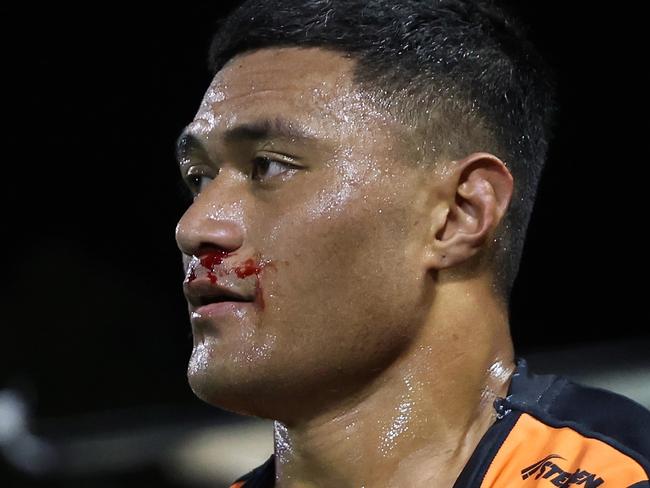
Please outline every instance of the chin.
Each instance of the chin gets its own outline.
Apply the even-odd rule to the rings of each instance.
[[[273,402],[268,402],[266,397],[260,393],[259,389],[250,385],[236,384],[224,384],[212,378],[201,377],[197,376],[188,376],[189,384],[191,389],[197,398],[210,405],[239,415],[252,416],[271,419],[275,419],[276,417],[274,410],[269,408]]]
[[[229,385],[224,383],[222,378],[215,377],[215,374],[209,375],[204,372],[198,373],[190,373],[188,369],[188,382],[191,389],[195,396],[207,404],[226,410],[232,411],[236,413],[244,413],[246,402],[242,397],[242,393],[233,388]]]
[[[260,412],[254,407],[259,404],[264,395],[260,388],[263,379],[258,375],[253,378],[247,378],[240,375],[252,370],[246,368],[234,371],[215,362],[204,349],[197,347],[193,352],[188,365],[187,374],[188,383],[194,395],[207,404],[239,414],[260,416]]]
[[[253,373],[253,377],[234,376],[214,367],[211,369],[198,371],[188,367],[188,383],[195,396],[207,404],[239,415],[249,416],[272,420],[287,420],[287,416],[291,413],[286,400],[286,396],[276,388],[271,387],[276,383],[265,376]]]

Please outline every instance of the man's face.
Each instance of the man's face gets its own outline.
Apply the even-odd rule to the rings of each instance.
[[[192,390],[203,400],[229,410],[282,420],[344,398],[385,368],[414,341],[433,297],[422,258],[427,231],[428,181],[412,161],[414,151],[401,139],[399,125],[384,114],[372,109],[367,96],[353,88],[351,71],[354,62],[336,53],[320,49],[264,49],[235,57],[215,76],[187,133],[196,137],[204,148],[183,151],[180,170],[197,184],[199,192],[177,226],[177,238],[187,272],[184,288],[191,294],[190,309],[194,346],[187,373]],[[217,307],[209,305],[212,285],[218,284],[252,298],[254,302]],[[260,121],[286,120],[290,129],[305,132],[307,137],[273,135]],[[231,130],[242,125],[255,125],[255,130]]]

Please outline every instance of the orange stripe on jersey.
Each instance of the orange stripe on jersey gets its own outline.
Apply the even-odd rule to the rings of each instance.
[[[624,487],[649,479],[644,470],[636,461],[602,441],[584,436],[570,428],[552,428],[528,414],[524,413],[520,417],[498,452],[487,472],[480,488],[543,488],[564,487],[593,488]]]
[[[229,488],[242,488],[246,482],[245,480],[243,481],[236,482],[230,485]]]

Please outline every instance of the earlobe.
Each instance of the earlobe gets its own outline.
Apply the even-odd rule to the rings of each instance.
[[[484,248],[488,239],[495,231],[507,209],[513,192],[513,177],[502,161],[492,154],[482,152],[472,154],[454,164],[454,169],[441,184],[447,186],[441,194],[448,195],[446,201],[439,202],[432,212],[431,224],[430,245],[427,255],[428,267],[440,269],[457,265],[471,258]]]

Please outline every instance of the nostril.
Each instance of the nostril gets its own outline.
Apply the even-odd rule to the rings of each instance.
[[[231,253],[242,247],[244,232],[241,224],[233,220],[213,219],[207,209],[198,208],[188,209],[176,226],[176,241],[179,248],[184,254],[199,256],[205,252],[222,252]]]

